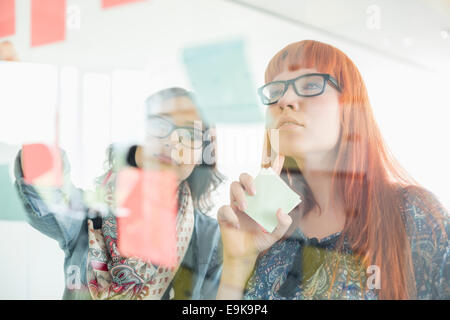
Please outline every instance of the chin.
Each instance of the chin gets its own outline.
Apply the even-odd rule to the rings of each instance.
[[[290,148],[284,148],[280,147],[280,154],[286,157],[289,157],[293,159],[300,159],[304,157],[309,151],[308,149],[303,146],[293,146],[292,144],[288,147]]]
[[[305,145],[293,144],[291,140],[291,142],[287,143],[286,144],[281,142],[279,150],[280,150],[280,154],[289,157],[295,158],[300,157],[304,154],[308,152],[308,148]]]

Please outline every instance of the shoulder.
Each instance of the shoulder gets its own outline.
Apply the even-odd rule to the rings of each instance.
[[[214,264],[222,262],[221,261],[222,246],[220,230],[217,220],[212,217],[206,215],[200,211],[199,212],[196,208],[195,213],[195,225],[194,229],[196,237],[199,255],[201,255],[204,261],[209,261]]]
[[[412,185],[404,187],[399,188],[406,205],[411,206],[421,207],[422,206],[426,206],[430,209],[437,209],[444,213],[448,214],[437,196],[433,193],[425,188],[419,186]]]
[[[443,224],[446,224],[448,219],[448,210],[443,205],[435,194],[425,188],[417,186],[407,186],[400,189],[403,203],[403,211],[416,221],[421,220],[426,220],[430,227],[436,227]]]
[[[216,219],[203,213],[197,209],[194,210],[195,218],[195,228],[200,231],[201,231],[202,234],[206,234],[210,235],[215,234],[220,232],[218,223]]]
[[[449,216],[448,211],[439,200],[435,194],[425,188],[417,186],[408,186],[401,189],[402,200],[403,202],[402,213],[404,216],[408,233],[413,238],[422,242],[425,240],[433,240],[428,244],[433,244],[433,247],[438,246],[438,243],[445,244],[447,243],[448,228],[449,228],[448,221]]]
[[[439,200],[437,196],[428,190],[415,186],[409,186],[402,190],[405,208],[405,214],[412,222],[408,234],[410,239],[412,258],[414,264],[417,295],[420,299],[435,299],[438,297],[448,297],[449,291],[446,276],[449,266],[448,258],[450,247],[448,241],[449,228],[448,219],[448,211]]]

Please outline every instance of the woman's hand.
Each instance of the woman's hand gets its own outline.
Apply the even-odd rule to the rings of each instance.
[[[230,193],[230,206],[224,206],[219,209],[217,217],[221,230],[223,246],[224,272],[228,269],[233,271],[233,281],[241,282],[246,280],[252,270],[258,254],[271,246],[285,234],[292,222],[291,218],[288,214],[282,213],[280,208],[276,213],[278,224],[272,233],[267,232],[245,213],[246,208],[245,191],[250,195],[256,194],[253,178],[248,174],[245,173],[240,175],[239,182],[236,181],[231,184]]]
[[[288,214],[281,212],[280,208],[276,213],[278,222],[277,226],[271,234],[267,232],[245,213],[246,209],[245,193],[252,195],[256,194],[254,179],[248,174],[244,173],[240,175],[239,180],[232,183],[230,189],[230,205],[221,207],[218,212],[217,218],[220,226],[223,248],[223,268],[221,281],[218,292],[217,299],[241,299],[246,282],[250,276],[259,253],[267,249],[277,241],[282,238],[292,223],[292,219]],[[266,168],[270,165],[277,174],[280,174],[284,163],[285,157],[277,152],[277,148],[272,149],[267,130],[265,137],[263,148],[262,167]],[[276,139],[274,144],[278,145]]]
[[[31,184],[35,187],[62,187],[63,183],[64,170],[67,166],[65,156],[62,150],[54,146],[39,143],[35,144],[26,144],[21,148],[19,162],[20,160],[21,171],[26,183]]]

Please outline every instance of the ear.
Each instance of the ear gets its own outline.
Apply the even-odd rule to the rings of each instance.
[[[276,129],[265,129],[265,132],[263,146],[262,160],[261,167],[266,168],[270,167],[279,175],[283,167],[285,159],[285,156],[279,154],[279,131]],[[271,140],[273,142],[274,148],[272,145]]]

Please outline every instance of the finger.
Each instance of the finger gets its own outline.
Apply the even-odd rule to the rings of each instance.
[[[237,206],[237,208],[241,211],[245,212],[247,208],[245,198],[245,192],[242,186],[239,182],[235,181],[231,184],[230,189],[231,206]]]
[[[278,224],[271,234],[274,239],[278,240],[282,238],[289,228],[292,223],[292,219],[289,215],[284,213],[279,209],[276,214],[278,222]]]
[[[284,164],[285,157],[281,155],[277,154],[274,157],[272,164],[272,166],[271,166],[275,173],[277,173],[279,176],[280,174]]]
[[[279,131],[276,129],[266,129],[263,145],[262,166],[263,168],[267,168],[271,167],[278,175],[280,174],[284,163],[285,157],[279,154]]]
[[[275,172],[279,175],[283,166],[284,162],[284,156],[280,155],[280,151],[279,146],[280,142],[279,137],[279,130],[277,129],[269,129],[267,133],[267,138],[269,142],[268,145],[270,148],[269,155],[270,153],[270,165]]]
[[[267,129],[266,128],[264,136],[263,147],[261,163],[261,167],[266,168],[270,167],[271,161],[270,155],[271,155],[270,151],[271,149],[269,140],[268,135],[269,130]]]
[[[252,176],[246,173],[242,173],[239,178],[240,183],[243,187],[246,192],[251,195],[255,195],[256,193],[256,189],[254,184],[254,180]]]
[[[231,207],[229,206],[221,206],[218,211],[217,218],[219,225],[230,227],[239,228],[240,227],[238,218]]]

